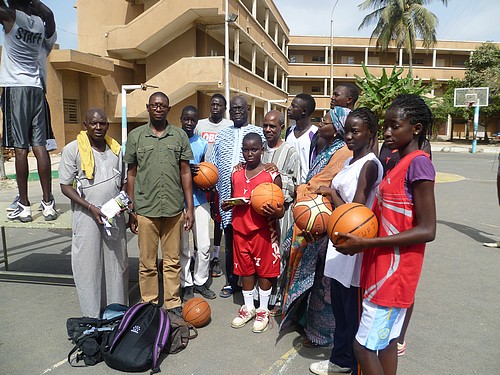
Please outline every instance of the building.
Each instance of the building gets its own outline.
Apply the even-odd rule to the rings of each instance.
[[[142,84],[158,87],[141,90],[128,91],[126,95],[128,130],[147,121],[146,104],[149,95],[156,90],[164,91],[170,97],[172,108],[168,120],[178,125],[182,107],[189,104],[199,107],[201,117],[209,117],[209,98],[215,92],[224,93],[225,83],[225,22],[229,17],[229,83],[231,96],[241,94],[246,96],[251,106],[250,122],[258,125],[262,123],[264,113],[271,109],[285,110],[295,94],[302,92],[313,94],[318,104],[314,117],[317,122],[329,106],[331,86],[330,74],[333,67],[333,87],[339,82],[354,82],[356,74],[363,76],[361,62],[367,62],[371,72],[377,74],[384,67],[389,70],[395,65],[407,67],[408,58],[401,49],[391,48],[387,53],[379,53],[368,38],[333,38],[333,52],[330,37],[291,36],[287,25],[272,0],[228,0],[227,14],[224,0],[167,1],[163,0],[76,0],[79,41],[78,50],[54,50],[49,57],[48,72],[48,97],[51,107],[54,130],[60,148],[74,139],[81,128],[85,111],[91,107],[103,107],[108,114],[111,123],[110,134],[120,140],[122,131],[122,86]],[[433,79],[443,83],[452,78],[463,78],[465,71],[464,63],[481,42],[462,42],[440,41],[429,53],[419,46],[413,58],[414,74],[425,81]]]

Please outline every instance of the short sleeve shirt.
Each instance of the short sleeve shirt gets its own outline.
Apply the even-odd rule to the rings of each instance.
[[[180,174],[180,160],[188,161],[194,158],[188,138],[184,130],[173,125],[167,125],[164,134],[159,137],[153,133],[149,123],[131,131],[128,138],[124,160],[127,164],[137,164],[137,172],[134,187],[134,208],[140,215],[150,217],[174,217],[184,210],[184,197]]]
[[[189,137],[190,145],[195,159],[190,160],[190,164],[198,164],[204,160],[207,150],[208,145],[208,141],[202,138],[195,133],[190,139]],[[195,187],[195,184],[193,187],[193,194],[194,206],[196,207],[207,202],[206,194],[200,189]]]

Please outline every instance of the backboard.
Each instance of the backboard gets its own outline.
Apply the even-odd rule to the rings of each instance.
[[[489,100],[489,87],[480,87],[476,88],[456,88],[454,92],[454,107],[465,107],[476,106],[478,102],[480,106],[488,106]]]

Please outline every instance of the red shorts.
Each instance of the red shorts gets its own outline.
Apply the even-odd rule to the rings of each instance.
[[[276,222],[246,235],[234,229],[233,242],[234,265],[233,270],[234,274],[241,276],[250,276],[256,274],[260,277],[267,278],[272,278],[280,276],[280,259],[279,238]]]

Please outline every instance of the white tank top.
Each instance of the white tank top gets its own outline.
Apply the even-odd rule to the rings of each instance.
[[[346,161],[342,170],[336,175],[332,181],[331,187],[338,191],[344,202],[352,202],[356,192],[360,174],[362,169],[366,162],[373,161],[378,165],[378,172],[377,179],[368,197],[365,205],[370,208],[374,200],[376,189],[382,180],[383,168],[379,160],[372,152],[351,164],[352,157]],[[355,254],[354,256],[348,256],[337,252],[332,242],[329,241],[325,263],[324,275],[334,279],[341,283],[344,287],[348,288],[351,286],[360,287],[360,275],[362,259],[362,253]]]
[[[42,88],[38,63],[44,37],[45,28],[41,18],[37,16],[27,14],[23,12],[16,10],[16,18],[11,31],[4,36],[0,69],[0,86],[5,87],[10,87],[29,86]]]

